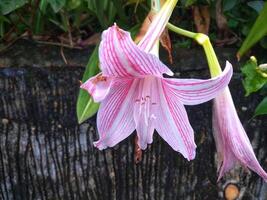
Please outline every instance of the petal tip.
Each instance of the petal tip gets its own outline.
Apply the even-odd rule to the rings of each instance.
[[[170,76],[174,76],[174,74],[169,68],[166,72],[166,74]]]
[[[99,150],[103,150],[107,148],[107,145],[103,144],[104,143],[100,140],[99,140],[95,142],[93,142],[94,147],[98,148]]]

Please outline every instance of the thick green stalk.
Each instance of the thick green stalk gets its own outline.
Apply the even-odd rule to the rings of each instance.
[[[204,34],[200,33],[196,33],[192,32],[179,28],[175,26],[170,23],[168,23],[167,27],[172,31],[176,33],[192,39],[196,40],[198,44],[200,44],[203,48],[205,52],[207,58],[208,64],[210,71],[212,77],[218,76],[222,71],[216,55],[214,50],[212,46],[208,36]]]

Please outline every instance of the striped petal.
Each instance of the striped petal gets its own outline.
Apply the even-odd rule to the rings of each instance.
[[[110,90],[112,82],[112,78],[102,76],[102,74],[97,74],[96,76],[92,77],[80,86],[80,88],[85,89],[93,98],[95,102],[99,102],[103,100],[106,97]]]
[[[155,128],[161,137],[176,151],[180,152],[186,159],[190,160],[194,159],[196,146],[194,140],[194,133],[192,128],[189,122],[188,117],[186,111],[184,107],[177,97],[173,95],[169,87],[162,80],[158,79],[158,86],[157,84],[158,92],[158,97],[157,106],[154,106],[155,111],[156,115]]]
[[[147,144],[151,144],[153,141],[153,135],[155,127],[155,118],[153,115],[148,117],[148,120],[146,117],[144,113],[145,112],[141,112],[139,116],[138,117],[138,121],[135,121],[136,125],[136,130],[138,138],[138,144],[140,148],[144,150],[145,149],[147,148]],[[147,122],[144,121],[147,120]]]
[[[169,88],[170,93],[177,97],[184,105],[194,105],[202,103],[210,100],[213,98],[227,86],[231,78],[233,72],[232,65],[228,62],[226,62],[226,66],[222,74],[219,76],[209,79],[205,80],[195,79],[178,79],[168,78],[164,79],[165,84],[166,84]]]
[[[133,116],[133,108],[134,104],[133,104],[137,82],[133,79],[119,78],[121,79],[116,79],[113,83],[109,93],[105,99],[101,102],[97,117],[97,123],[98,131],[100,138],[94,145],[101,150],[115,145],[130,135],[134,131],[135,127]]]
[[[155,111],[153,108],[157,100],[158,99],[154,97],[159,95],[156,93],[158,92],[157,85],[157,78],[155,77],[150,77],[152,76],[139,80],[136,98],[134,108],[134,120],[136,125],[136,129],[138,138],[138,144],[141,149],[146,149],[147,145],[147,144],[151,144],[153,140],[153,135],[155,124]]]
[[[258,161],[255,155],[252,147],[248,137],[240,121],[236,112],[234,104],[228,87],[220,95],[215,98],[214,105],[213,122],[214,134],[216,145],[219,155],[219,176],[218,180],[228,171],[232,169],[237,162],[244,166],[249,168],[255,172],[260,176],[267,182],[267,173],[263,170]]]
[[[160,61],[158,57],[149,53],[142,51],[132,40],[129,32],[124,31],[120,29],[115,25],[103,32],[102,36],[102,40],[100,44],[99,51],[100,65],[104,76],[134,77],[141,77],[147,75],[153,75],[161,77],[163,73],[173,75],[173,73]]]
[[[153,20],[147,32],[143,38],[139,43],[138,46],[143,50],[147,52],[151,51],[155,43],[159,38],[164,30],[167,24],[172,13],[172,11],[175,7],[176,4],[178,0],[171,0],[167,2],[166,2],[161,9],[157,14]]]

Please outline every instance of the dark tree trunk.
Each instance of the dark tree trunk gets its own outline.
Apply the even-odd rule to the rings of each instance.
[[[142,161],[138,164],[134,164],[134,134],[113,148],[102,151],[97,150],[92,144],[97,138],[95,117],[80,125],[77,123],[75,110],[79,84],[84,68],[80,67],[13,67],[0,68],[0,195],[0,199],[8,200],[13,199],[24,200],[39,199],[43,200],[50,199],[95,199],[99,200],[116,199],[161,199],[172,200],[177,199],[194,200],[192,199],[203,200],[223,199],[223,195],[226,185],[231,182],[237,185],[240,191],[240,199],[267,199],[267,185],[254,173],[249,174],[238,167],[227,175],[224,179],[217,183],[216,164],[216,152],[211,130],[211,103],[206,103],[198,106],[186,107],[190,120],[195,131],[196,142],[198,147],[196,159],[190,162],[186,160],[178,153],[174,151],[155,133],[153,142],[143,154]],[[256,155],[263,167],[267,169],[266,157],[267,151],[267,128],[266,117],[260,117],[250,120],[254,109],[262,97],[254,95],[245,98],[239,73],[235,73],[230,88],[240,117],[255,149]],[[175,72],[179,71],[182,77],[208,77],[208,72],[205,67],[205,59],[198,49],[190,52],[180,50],[174,55],[176,68],[172,68]],[[221,50],[220,55],[223,61],[232,50]],[[10,59],[7,54],[3,54],[0,58]],[[185,61],[191,63],[186,65]],[[79,57],[79,52],[75,54]]]

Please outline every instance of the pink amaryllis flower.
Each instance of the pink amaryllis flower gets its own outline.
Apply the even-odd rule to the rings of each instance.
[[[183,156],[189,160],[194,159],[196,146],[194,140],[193,130],[189,122],[184,105],[196,105],[208,101],[216,96],[229,82],[232,75],[232,68],[229,62],[221,75],[209,80],[164,78],[162,74],[173,75],[172,71],[159,60],[153,50],[170,16],[169,11],[174,7],[177,0],[172,0],[165,4],[152,23],[143,39],[136,45],[132,40],[129,32],[124,31],[115,25],[103,32],[99,50],[100,65],[102,72],[81,85],[81,88],[87,90],[96,102],[101,102],[97,117],[97,125],[100,138],[94,145],[101,150],[115,145],[127,137],[136,130],[138,137],[138,144],[141,149],[145,149],[148,144],[152,143],[154,129],[156,129],[160,136],[176,151],[180,152]]]
[[[242,166],[247,167],[254,171],[259,175],[267,182],[267,175],[260,165],[253,151],[251,144],[247,135],[238,117],[231,95],[228,86],[223,92],[216,97],[214,101],[213,114],[213,132],[216,143],[218,154],[218,165],[219,175],[218,180],[220,180],[223,175],[234,167],[236,163],[240,163]]]
[[[178,151],[186,158],[191,161],[195,156],[195,147],[193,130],[189,123],[186,111],[183,105],[193,105],[202,103],[208,101],[213,98],[229,83],[232,73],[232,66],[228,63],[223,73],[219,76],[208,80],[164,78],[161,74],[165,73],[169,75],[174,75],[156,56],[146,52],[131,40],[130,33],[119,29],[115,24],[103,33],[99,51],[100,64],[102,72],[84,83],[81,88],[86,89],[96,102],[101,102],[97,117],[97,125],[100,138],[94,145],[100,149],[111,147],[115,145],[127,137],[136,129],[138,136],[138,143],[141,149],[145,149],[152,141],[154,129],[156,129],[159,134],[174,150]]]

